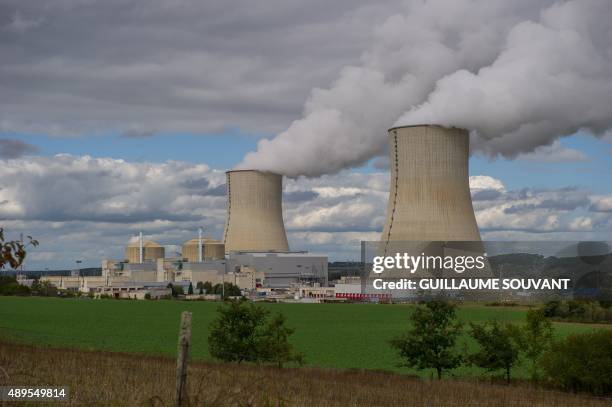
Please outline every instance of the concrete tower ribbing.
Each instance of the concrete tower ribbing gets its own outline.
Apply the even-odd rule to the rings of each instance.
[[[289,250],[282,215],[282,176],[274,173],[251,170],[227,171],[227,215],[224,235],[225,251],[228,253],[232,251],[272,251],[281,252]]]
[[[470,194],[468,166],[469,156],[469,134],[466,130],[429,125],[393,128],[389,130],[391,177],[386,221],[381,240],[385,242],[396,241],[481,241],[475,217]]]

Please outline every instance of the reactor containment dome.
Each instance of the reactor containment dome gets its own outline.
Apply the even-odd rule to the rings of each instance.
[[[283,220],[282,205],[282,176],[274,173],[252,170],[233,170],[226,172],[227,182],[227,213],[224,235],[225,253],[237,251],[258,252],[287,252],[289,248]]]
[[[190,262],[198,262],[202,261],[224,259],[225,255],[224,244],[220,241],[209,238],[202,238],[200,247],[200,238],[194,238],[184,243],[182,247],[182,256]],[[201,253],[197,252],[201,249]]]
[[[164,247],[152,241],[146,241],[140,242],[138,241],[129,243],[125,250],[125,256],[129,263],[140,263],[152,261],[155,261],[159,258],[164,258],[165,254],[165,250]]]

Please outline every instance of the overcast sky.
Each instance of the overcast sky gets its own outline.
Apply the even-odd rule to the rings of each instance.
[[[146,2],[69,0],[40,1],[0,0],[0,224],[13,237],[23,233],[35,236],[42,244],[31,253],[26,267],[33,269],[71,267],[77,259],[96,267],[104,257],[120,258],[126,242],[139,231],[169,248],[169,253],[196,233],[199,225],[215,238],[221,237],[225,213],[224,171],[239,163],[247,152],[256,150],[259,139],[275,137],[302,116],[315,88],[330,88],[346,67],[362,64],[365,56],[380,39],[380,27],[411,9],[403,1],[273,1],[257,2],[235,1],[155,0]],[[538,147],[511,160],[475,154],[471,159],[472,191],[477,218],[484,239],[612,240],[612,136],[595,137],[588,132],[581,131]],[[359,240],[377,240],[383,225],[388,189],[388,174],[384,143],[377,154],[353,167],[321,177],[285,180],[285,220],[291,247],[330,254],[331,259],[357,259]],[[521,15],[538,15],[521,9]]]

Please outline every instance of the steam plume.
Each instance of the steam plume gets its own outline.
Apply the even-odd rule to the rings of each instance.
[[[459,0],[450,2],[442,0],[415,0],[408,2],[404,13],[390,16],[374,33],[374,46],[363,53],[360,66],[345,67],[336,81],[327,89],[313,89],[304,107],[303,116],[274,138],[260,141],[257,150],[246,155],[239,167],[274,171],[290,176],[316,176],[358,165],[383,152],[386,144],[386,129],[390,124],[399,125],[431,123],[472,129],[472,148],[491,156],[501,155],[512,158],[582,129],[599,135],[612,127],[612,24],[608,23],[612,12],[612,3],[608,0]]]

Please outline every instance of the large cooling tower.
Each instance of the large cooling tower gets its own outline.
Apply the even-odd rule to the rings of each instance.
[[[224,235],[225,251],[229,253],[233,251],[275,251],[280,252],[289,250],[282,215],[282,176],[274,173],[249,170],[227,171],[227,215]]]
[[[381,240],[385,242],[398,241],[481,241],[475,217],[470,194],[468,170],[469,150],[469,134],[466,130],[429,125],[395,127],[389,130],[391,178],[386,222]]]

